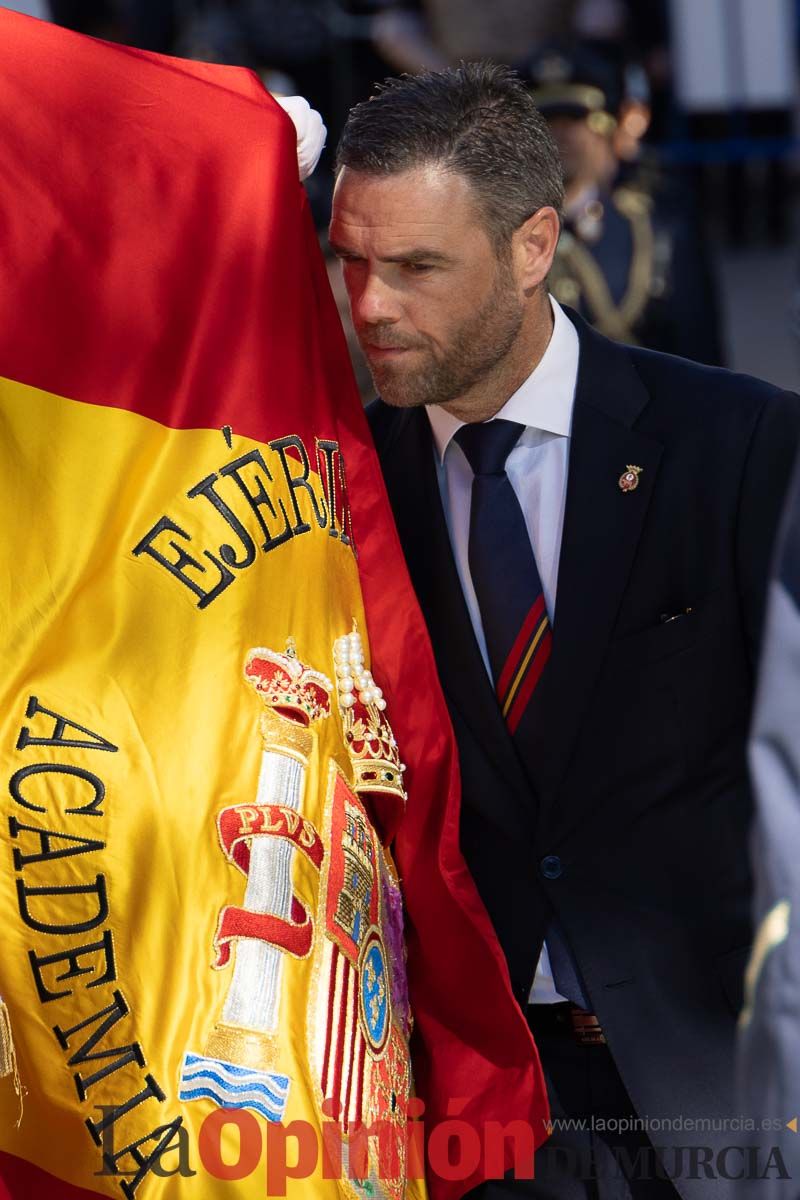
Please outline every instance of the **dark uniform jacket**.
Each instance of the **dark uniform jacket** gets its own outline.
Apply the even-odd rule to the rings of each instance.
[[[708,255],[695,209],[688,195],[677,186],[669,190],[642,176],[634,176],[589,202],[580,216],[565,224],[548,285],[558,300],[577,309],[597,330],[616,340],[692,359],[707,365],[722,365],[724,360],[716,291]]]
[[[756,380],[610,342],[571,313],[580,335],[580,364],[574,413],[552,656],[536,694],[538,732],[519,757],[509,739],[476,643],[457,575],[438,489],[430,428],[425,411],[372,404],[369,416],[407,562],[429,628],[459,747],[463,782],[461,846],[504,950],[518,1002],[525,1006],[547,925],[554,910],[567,936],[626,1086],[640,1114],[731,1116],[734,1032],[751,932],[747,835],[752,811],[745,752],[771,544],[800,430],[800,400]],[[675,1133],[678,1143],[725,1144],[726,1134],[713,1132]],[[637,488],[623,492],[619,478],[631,466],[640,468]],[[684,1195],[704,1198],[703,1183],[682,1180]]]

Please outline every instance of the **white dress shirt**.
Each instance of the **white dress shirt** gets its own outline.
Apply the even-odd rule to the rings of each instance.
[[[566,496],[570,437],[579,357],[579,340],[574,327],[551,295],[554,324],[551,339],[538,365],[492,419],[502,418],[526,426],[506,462],[506,472],[522,509],[537,564],[550,620],[554,621],[556,590]],[[469,569],[468,544],[473,473],[463,452],[453,436],[463,423],[439,406],[426,407],[435,443],[438,482],[456,566],[476,639],[490,678],[491,672],[479,608]],[[565,999],[555,991],[546,945],[540,957],[529,1001],[547,1004]]]

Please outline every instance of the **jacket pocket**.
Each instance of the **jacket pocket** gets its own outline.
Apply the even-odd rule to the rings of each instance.
[[[680,653],[689,648],[706,633],[714,621],[715,612],[724,595],[720,588],[686,606],[688,611],[671,614],[672,619],[662,620],[635,632],[612,639],[609,645],[609,654],[631,663],[650,663]]]

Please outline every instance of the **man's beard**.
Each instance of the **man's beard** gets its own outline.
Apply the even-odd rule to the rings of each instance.
[[[407,346],[412,351],[429,349],[429,354],[420,355],[419,365],[409,368],[400,363],[384,362],[369,364],[375,386],[384,401],[389,405],[402,408],[445,404],[463,396],[484,379],[506,357],[516,340],[523,322],[523,308],[515,293],[510,268],[504,264],[499,267],[497,278],[487,301],[456,330],[447,346],[437,357],[427,342],[399,342],[391,335],[391,327],[386,328],[385,345],[390,346]],[[381,345],[380,331],[371,330],[368,337],[373,344]]]

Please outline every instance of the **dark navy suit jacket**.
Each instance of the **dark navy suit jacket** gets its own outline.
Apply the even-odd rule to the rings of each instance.
[[[751,933],[751,886],[747,842],[752,807],[745,752],[772,542],[800,433],[800,399],[754,379],[610,342],[570,312],[580,334],[580,351],[552,657],[535,696],[537,733],[518,756],[507,734],[475,640],[453,560],[437,483],[430,427],[424,410],[371,405],[369,418],[410,571],[428,626],[459,747],[463,782],[461,845],[506,956],[516,997],[525,1005],[547,923],[555,910],[566,932],[628,1091],[641,1115],[731,1117],[734,1033]],[[675,1144],[725,1144],[725,1133],[664,1134]],[[618,479],[630,464],[641,468],[637,489],[623,493]],[[685,1195],[702,1196],[703,1181],[678,1184]]]

